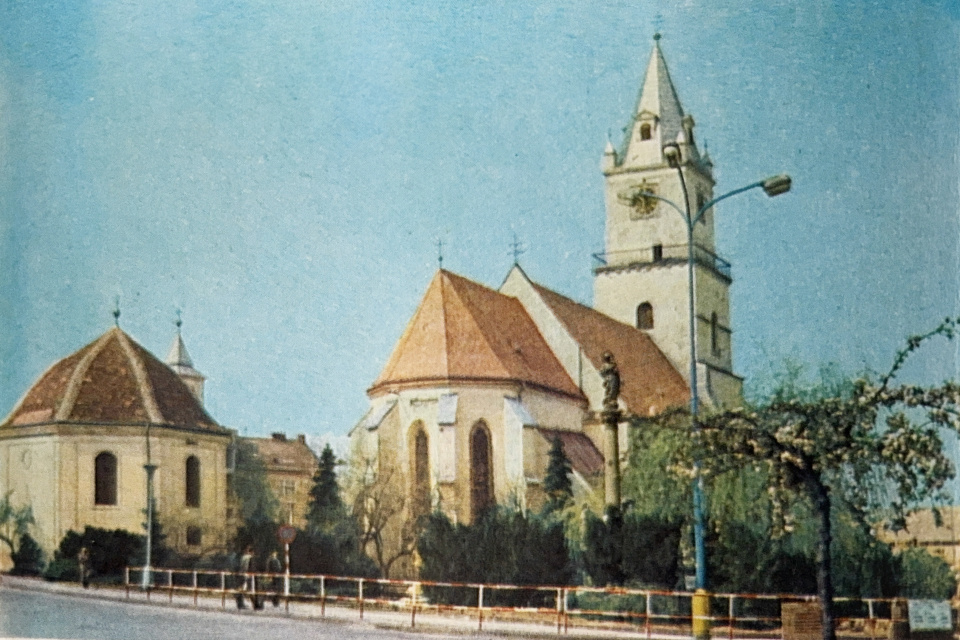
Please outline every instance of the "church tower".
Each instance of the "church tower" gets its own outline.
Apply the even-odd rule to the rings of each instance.
[[[182,321],[178,318],[176,323],[177,332],[166,358],[166,363],[183,381],[200,403],[203,404],[205,376],[195,369],[192,361],[186,349],[181,333]]]
[[[700,154],[694,134],[694,118],[684,112],[660,49],[659,34],[654,37],[654,45],[636,107],[626,131],[625,144],[619,151],[608,141],[601,164],[605,179],[606,222],[605,249],[600,265],[594,269],[594,308],[616,319],[646,331],[679,371],[688,377],[690,364],[687,256],[687,222],[679,212],[663,201],[641,195],[647,191],[684,207],[684,195],[677,169],[669,164],[662,148],[669,143],[676,143],[682,156],[680,162],[692,214],[713,198],[713,165],[707,153]],[[739,402],[742,380],[732,372],[729,290],[732,280],[730,264],[717,255],[714,238],[714,208],[709,209],[693,229],[696,326],[698,377],[701,397],[725,406]]]

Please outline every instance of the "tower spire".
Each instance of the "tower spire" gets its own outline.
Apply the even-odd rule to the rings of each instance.
[[[182,315],[181,310],[177,308],[175,321],[176,333],[173,342],[166,358],[166,363],[186,384],[197,399],[202,403],[205,378],[199,371],[195,369],[182,337]]]
[[[698,157],[693,139],[693,119],[685,114],[671,77],[660,45],[661,35],[658,31],[653,37],[654,43],[641,88],[634,111],[631,124],[627,126],[627,135],[621,165],[627,167],[640,167],[663,164],[662,147],[669,142],[680,142],[685,145],[685,157],[692,160]]]

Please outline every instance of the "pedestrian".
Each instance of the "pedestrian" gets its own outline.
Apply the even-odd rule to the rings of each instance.
[[[79,551],[77,558],[79,577],[83,588],[89,588],[90,568],[90,556],[89,551],[84,545]]]
[[[244,594],[252,590],[254,581],[251,571],[254,556],[253,547],[248,544],[240,558],[238,577],[239,587],[236,596],[236,601],[238,609],[245,609]],[[254,595],[250,595],[251,603],[255,605]]]
[[[271,586],[272,592],[272,602],[274,607],[278,607],[280,602],[281,579],[279,574],[281,573],[282,567],[281,563],[278,557],[278,552],[273,550],[268,559],[266,569],[268,573],[272,574]]]

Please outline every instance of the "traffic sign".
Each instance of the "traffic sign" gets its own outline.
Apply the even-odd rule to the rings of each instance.
[[[278,528],[277,535],[278,540],[283,544],[287,545],[292,543],[295,539],[297,534],[297,530],[295,527],[288,525],[283,525]]]

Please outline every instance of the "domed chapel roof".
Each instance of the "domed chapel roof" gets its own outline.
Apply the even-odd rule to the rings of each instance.
[[[0,428],[55,422],[110,424],[157,424],[226,433],[208,414],[178,375],[120,329],[116,326],[86,346],[51,366],[26,393],[3,423]]]

